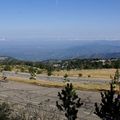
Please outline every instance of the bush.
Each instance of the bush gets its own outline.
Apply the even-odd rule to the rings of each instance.
[[[51,67],[48,67],[47,70],[47,75],[50,76],[52,75],[52,71],[53,71]]]
[[[65,80],[68,76],[68,74],[65,74],[64,77]]]
[[[83,76],[82,73],[79,73],[78,76],[81,77]]]
[[[65,74],[64,77],[64,82],[69,82],[71,81],[66,78],[68,78],[68,74]]]
[[[6,65],[4,68],[5,71],[12,71],[12,69],[10,65]]]
[[[88,75],[88,78],[92,77],[90,76],[92,75]]]
[[[47,71],[47,75],[50,76],[52,75],[52,72],[51,71]]]
[[[23,67],[21,67],[20,70],[21,72],[25,72],[25,68]]]
[[[38,74],[42,74],[42,70],[39,70],[38,68],[37,73]]]
[[[32,67],[29,68],[30,78],[28,79],[32,79],[36,80],[36,69]]]

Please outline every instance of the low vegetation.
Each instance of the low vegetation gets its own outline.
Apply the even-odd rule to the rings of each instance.
[[[19,105],[9,104],[5,102],[4,103],[0,103],[0,120],[60,120],[62,119],[61,115],[58,114],[56,109],[53,108],[48,105],[47,107],[47,104],[45,109],[42,105],[35,106],[35,105],[29,103],[24,106]]]
[[[25,71],[29,69],[29,67],[32,67],[45,70],[48,71],[53,71],[66,70],[70,71],[68,70],[76,70],[93,69],[116,69],[120,68],[120,59],[79,59],[75,58],[77,59],[60,60],[51,60],[38,62],[36,61],[37,62],[27,61],[23,61],[12,58],[7,57],[9,58],[2,60],[0,60],[0,64],[1,70],[7,70],[9,71],[17,69],[22,70],[20,71]]]
[[[110,76],[114,76],[114,74],[116,70],[117,69],[91,69],[87,70],[71,70],[67,71],[67,70],[53,71],[53,75],[56,76],[64,76],[65,74],[65,73],[70,77],[77,77],[84,78],[88,78],[88,75],[92,77],[89,78],[94,79],[106,79],[110,80],[111,79]]]
[[[29,79],[37,80],[36,79],[36,69],[32,67],[29,68],[30,78]]]
[[[0,120],[10,120],[10,115],[12,111],[9,105],[10,104],[8,104],[5,102],[4,102],[0,104]]]

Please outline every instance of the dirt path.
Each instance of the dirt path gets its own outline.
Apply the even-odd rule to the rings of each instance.
[[[68,77],[67,79],[71,81],[72,82],[88,83],[94,83],[103,84],[111,82],[109,81],[111,80],[104,79],[100,78],[102,79],[98,78],[100,79],[96,78],[87,78],[73,77]],[[42,80],[53,81],[54,82],[55,81],[60,82],[64,81],[64,78],[60,76],[53,76],[41,75],[37,75],[37,80]],[[17,74],[14,72],[4,71],[3,74],[8,77],[19,77],[29,79],[30,78],[30,74],[28,73],[24,73],[18,72]]]

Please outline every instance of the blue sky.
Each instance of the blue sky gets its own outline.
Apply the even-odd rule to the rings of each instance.
[[[60,40],[64,39],[68,40],[70,39],[77,40],[120,40],[120,0],[0,0],[0,38],[1,40],[8,39],[40,39],[42,38]]]

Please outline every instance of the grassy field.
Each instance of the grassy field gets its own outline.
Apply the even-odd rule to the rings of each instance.
[[[69,77],[78,77],[80,73],[81,74],[83,75],[80,77],[87,78],[88,78],[88,76],[91,78],[99,78],[106,79],[110,79],[110,75],[114,76],[114,74],[116,70],[117,69],[91,69],[87,70],[75,70],[65,71],[67,70],[55,71],[54,70],[53,75],[58,76],[65,76],[63,75],[68,74]]]

